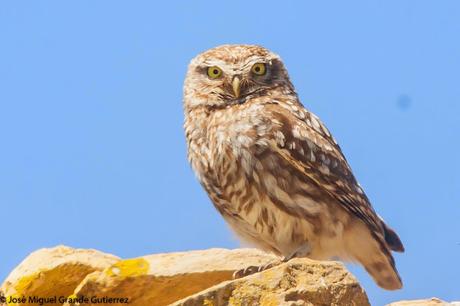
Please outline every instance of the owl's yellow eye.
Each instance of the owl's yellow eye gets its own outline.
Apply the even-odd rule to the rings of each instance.
[[[219,67],[215,66],[214,66],[207,68],[207,73],[210,78],[212,79],[216,79],[222,76],[222,71]]]
[[[252,72],[257,75],[264,75],[266,72],[266,65],[263,63],[257,63],[253,65],[251,69]]]

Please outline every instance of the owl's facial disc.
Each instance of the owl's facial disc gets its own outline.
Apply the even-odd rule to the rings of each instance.
[[[276,90],[281,87],[287,91],[294,90],[282,62],[277,55],[261,47],[242,45],[225,45],[208,50],[193,59],[189,67],[184,88],[185,106],[189,108],[198,107],[204,107],[212,109],[225,108],[245,103],[256,97],[271,95],[270,91]]]

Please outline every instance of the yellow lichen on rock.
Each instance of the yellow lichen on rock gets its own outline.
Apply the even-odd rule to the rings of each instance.
[[[76,289],[74,293],[77,296],[91,296],[98,295],[116,298],[127,297],[131,306],[158,305],[167,305],[180,299],[232,278],[233,273],[237,270],[242,269],[249,265],[262,265],[277,260],[274,256],[252,249],[227,250],[223,249],[212,249],[208,250],[149,255],[144,257],[120,261],[100,272],[89,274]],[[215,305],[208,301],[203,300],[202,305]],[[69,302],[68,306],[76,305]]]
[[[133,259],[121,260],[113,265],[109,268],[105,270],[106,274],[109,276],[132,277],[144,275],[149,271],[149,263],[145,259],[141,258],[135,258]]]

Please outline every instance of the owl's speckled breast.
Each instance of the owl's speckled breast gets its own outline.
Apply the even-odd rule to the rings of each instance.
[[[209,185],[214,187],[213,202],[235,232],[246,242],[279,255],[288,256],[308,241],[315,240],[314,231],[318,232],[319,218],[315,217],[319,210],[318,203],[311,206],[308,213],[298,208],[298,204],[288,194],[288,187],[296,184],[298,179],[289,172],[279,157],[269,152],[270,142],[277,141],[273,136],[282,126],[281,122],[267,116],[266,105],[271,103],[273,99],[260,98],[252,101],[246,105],[240,105],[237,113],[232,109],[225,109],[213,112],[206,121],[206,139],[201,141],[209,149],[210,158],[206,173],[202,173],[201,177],[203,186]],[[293,214],[298,217],[308,215],[312,218],[292,218]],[[283,200],[287,205],[279,203]],[[216,193],[216,186],[220,189]]]

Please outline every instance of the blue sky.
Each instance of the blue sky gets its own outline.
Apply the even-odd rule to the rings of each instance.
[[[460,1],[284,1],[185,1],[181,2],[125,1],[102,1],[4,1],[0,7],[0,209],[2,213],[2,251],[0,257],[0,280],[32,250],[62,244],[84,248],[95,248],[124,257],[136,257],[144,254],[216,247],[234,248],[239,245],[198,184],[187,162],[183,132],[182,85],[189,60],[201,51],[225,43],[247,43],[264,45],[282,56],[304,105],[322,118],[341,145],[358,179],[368,194],[375,208],[400,235],[406,246],[406,253],[395,255],[405,286],[401,291],[389,292],[379,289],[361,267],[350,267],[365,288],[372,302],[377,306],[396,300],[436,296],[448,300],[460,300],[459,274],[460,240],[460,118]]]

